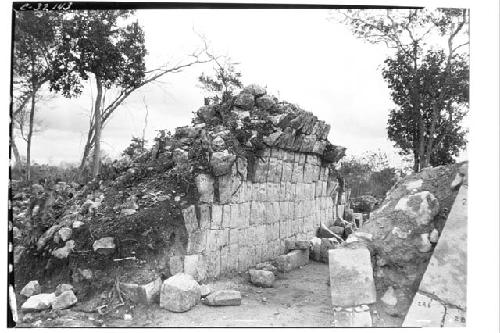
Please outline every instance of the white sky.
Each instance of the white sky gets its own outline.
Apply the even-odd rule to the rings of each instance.
[[[205,35],[215,53],[230,56],[232,60],[238,62],[245,84],[255,83],[267,87],[268,92],[312,112],[331,125],[330,139],[333,143],[347,147],[349,154],[359,154],[380,149],[388,154],[398,167],[399,159],[386,135],[387,116],[392,105],[387,86],[382,77],[381,67],[389,52],[384,45],[373,45],[356,38],[344,25],[327,20],[328,11],[324,10],[137,10],[137,17],[145,32],[148,54],[146,67],[153,68],[166,62],[177,63],[202,44],[196,32]],[[150,84],[135,92],[115,113],[103,132],[103,149],[112,157],[118,156],[129,143],[132,135],[141,136],[144,123],[145,109],[143,97],[150,108],[146,138],[151,140],[159,129],[170,129],[190,123],[191,114],[203,104],[204,91],[199,88],[197,78],[203,71],[211,72],[212,64],[195,65],[184,72],[164,77],[159,84]],[[44,130],[34,138],[32,152],[33,160],[57,165],[60,161],[77,162],[81,157],[86,137],[90,104],[90,88],[78,99],[54,98],[42,104],[37,115],[43,122]],[[19,148],[24,151],[24,144],[18,139]]]

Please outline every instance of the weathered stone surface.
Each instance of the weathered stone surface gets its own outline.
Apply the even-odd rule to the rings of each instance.
[[[258,97],[262,96],[266,94],[266,89],[256,84],[250,84],[243,88],[242,92],[248,93]]]
[[[72,228],[76,229],[81,228],[84,224],[85,226],[85,223],[80,221],[74,221],[72,225]]]
[[[275,277],[273,273],[269,271],[263,270],[249,270],[250,280],[253,284],[262,287],[271,288],[275,279]]]
[[[316,237],[314,237],[311,241],[312,244],[310,254],[310,258],[315,261],[320,261],[321,255],[321,245],[322,241],[320,238]]]
[[[390,306],[394,306],[396,305],[398,300],[397,299],[395,295],[394,290],[392,286],[390,286],[384,294],[381,300],[384,304]]]
[[[339,236],[343,236],[345,227],[335,226],[331,226],[329,229],[335,234]]]
[[[96,252],[103,255],[107,255],[112,254],[115,250],[116,247],[114,242],[114,238],[112,237],[104,237],[94,242],[93,247],[94,252]]]
[[[303,250],[310,249],[310,241],[301,240],[297,240],[296,242],[295,240],[295,249],[301,249]]]
[[[290,252],[285,256],[289,256],[289,261],[292,269],[307,265],[309,262],[309,249],[303,250],[301,250],[297,249]]]
[[[201,295],[199,284],[189,275],[182,273],[178,273],[163,282],[160,295],[160,307],[168,310],[172,312],[183,312],[187,311],[196,305],[200,299]]]
[[[63,292],[67,291],[71,291],[73,290],[73,286],[70,284],[60,284],[56,287],[55,291],[55,295],[56,297],[63,293]]]
[[[274,101],[273,97],[266,95],[263,96],[256,99],[256,106],[263,110],[267,110],[271,108],[275,105],[275,101]]]
[[[14,265],[19,263],[22,256],[26,249],[27,248],[21,245],[16,245],[14,248],[13,255],[14,253]]]
[[[215,176],[219,176],[224,175],[230,172],[233,164],[236,159],[235,155],[231,154],[226,150],[220,152],[214,152],[210,160],[210,164],[213,172]]]
[[[206,297],[202,299],[203,304],[214,306],[226,306],[241,305],[241,292],[234,290],[219,290],[213,292]]]
[[[438,213],[439,209],[439,203],[432,193],[428,191],[422,191],[415,194],[409,195],[402,198],[398,201],[394,209],[403,211],[406,214],[416,220],[417,224],[422,225],[427,225],[434,217]]]
[[[286,239],[285,242],[285,248],[287,252],[295,249],[295,241],[293,240]]]
[[[22,295],[29,298],[30,297],[41,293],[41,287],[39,284],[38,280],[34,280],[29,282],[23,287],[23,288],[20,293]]]
[[[204,174],[198,174],[195,179],[198,192],[200,195],[199,201],[202,202],[208,203],[212,203],[214,200],[214,190],[213,186],[214,184],[214,180],[210,175]]]
[[[430,298],[420,293],[417,293],[414,298],[412,303],[403,323],[402,327],[440,327],[444,317],[445,313],[445,307],[441,303]]]
[[[268,262],[263,262],[265,263],[260,263],[255,266],[255,269],[258,270],[263,270],[271,272],[274,274],[277,272],[277,268],[275,266]]]
[[[432,229],[434,230],[430,233],[429,238],[430,242],[434,244],[438,242],[439,238],[439,231],[436,229]]]
[[[339,244],[336,238],[321,238],[320,251],[320,261],[327,263],[328,263],[329,257],[328,251],[336,248],[340,245]]]
[[[372,327],[372,320],[371,315],[369,310],[357,311],[353,311],[355,310],[351,308],[347,308],[349,309],[335,310],[333,311],[334,315],[334,321],[333,323],[334,327]]]
[[[244,110],[249,110],[253,107],[255,102],[254,97],[252,94],[243,92],[236,96],[235,102],[234,100],[234,105]]]
[[[184,273],[188,274],[194,278],[197,282],[204,280],[207,276],[207,265],[204,259],[203,255],[199,255],[195,254],[196,255],[186,255],[184,258]]]
[[[435,248],[420,285],[420,290],[436,296],[445,302],[461,308],[466,309],[466,290],[467,268],[467,186],[462,186],[455,200],[438,243]]]
[[[320,224],[320,227],[318,228],[316,236],[319,238],[330,238],[335,237],[335,234],[327,227],[323,224]]]
[[[158,278],[153,281],[147,284],[141,285],[139,291],[139,302],[143,304],[147,304],[158,303],[162,285],[162,279]]]
[[[34,295],[28,298],[26,302],[22,304],[21,309],[25,311],[39,311],[47,309],[49,309],[54,301],[56,297],[54,293],[50,293],[52,294],[40,294]]]
[[[63,291],[60,295],[55,298],[52,304],[52,308],[57,310],[58,309],[65,309],[77,303],[77,298],[74,294],[72,290]]]
[[[280,255],[275,259],[274,264],[279,272],[288,272],[292,270],[292,268],[290,260],[290,256],[284,255]]]
[[[369,250],[365,247],[351,248],[344,247],[335,249],[328,250],[329,256],[330,284],[332,303],[335,306],[351,307],[356,305],[369,304],[376,302],[376,294]]]

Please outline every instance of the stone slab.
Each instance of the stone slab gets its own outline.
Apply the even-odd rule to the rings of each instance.
[[[328,252],[329,264],[331,297],[333,306],[351,307],[359,305],[376,303],[376,294],[369,250],[365,247],[349,248],[345,247],[329,250]]]
[[[415,296],[408,312],[403,323],[402,327],[441,327],[443,319],[445,315],[445,309],[444,305],[437,301],[432,299],[425,295],[417,292]]]

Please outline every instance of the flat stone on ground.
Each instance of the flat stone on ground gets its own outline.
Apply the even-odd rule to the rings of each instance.
[[[50,293],[52,294],[40,294],[34,295],[28,298],[26,302],[22,304],[21,309],[25,311],[39,311],[43,310],[48,309],[51,307],[56,297],[54,293]]]
[[[430,298],[427,296],[418,292],[417,292],[415,296],[408,312],[403,323],[402,327],[441,327],[442,320],[445,314],[445,307],[439,302]]]
[[[203,299],[203,303],[207,305],[216,306],[224,306],[237,305],[241,305],[241,292],[234,290],[219,290],[213,292]]]

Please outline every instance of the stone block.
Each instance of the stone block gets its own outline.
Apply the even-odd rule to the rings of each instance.
[[[180,273],[184,271],[184,268],[183,257],[179,256],[171,256],[169,259],[169,270],[171,275],[176,275],[174,274]]]
[[[249,271],[250,279],[251,283],[257,286],[268,288],[272,288],[275,277],[272,271],[262,270],[251,270]]]
[[[322,240],[319,238],[315,237],[311,239],[312,247],[311,245],[310,255],[310,259],[314,260],[319,262],[321,257],[321,250],[320,252]]]
[[[239,207],[240,211],[240,221],[241,223],[240,228],[245,228],[249,226],[250,222],[251,202],[243,202],[245,203],[241,203]]]
[[[40,294],[41,292],[41,287],[37,279],[32,281],[28,282],[22,289],[20,293],[21,295],[26,297],[28,298],[34,295]]]
[[[276,266],[278,271],[281,272],[288,272],[292,270],[292,266],[290,260],[290,256],[285,255],[281,255],[277,257],[274,262],[274,266]]]
[[[437,301],[432,299],[425,295],[417,292],[413,299],[412,303],[402,325],[404,327],[440,327],[446,312],[444,305]]]
[[[68,290],[66,291],[65,291],[55,298],[52,304],[52,308],[55,310],[59,310],[68,308],[76,303],[77,303],[77,298],[74,294],[72,290]]]
[[[292,269],[295,269],[299,267],[307,265],[309,262],[309,249],[304,250],[300,250],[296,249],[288,253],[287,256],[290,257],[290,262]]]
[[[163,283],[161,279],[159,278],[158,278],[153,281],[147,284],[141,285],[140,288],[140,299],[141,303],[146,304],[150,304],[154,303],[159,302],[159,297],[161,289],[161,287]]]
[[[173,312],[183,312],[187,311],[196,305],[199,301],[201,297],[200,285],[189,275],[183,273],[179,273],[164,281],[162,285],[160,297],[160,307]]]
[[[214,180],[210,175],[206,174],[200,174],[196,176],[195,180],[198,192],[200,196],[199,200],[200,202],[209,203],[213,203],[214,199]]]
[[[210,229],[220,229],[222,228],[223,210],[223,206],[216,204],[215,204],[211,206],[212,212],[212,216],[210,224]]]
[[[239,249],[239,245],[235,244],[236,245],[231,245],[229,246],[228,265],[228,269],[231,270],[238,270],[238,265]]]
[[[199,214],[199,225],[200,229],[208,229],[210,228],[211,214],[211,205],[207,204],[202,204],[198,206]]]
[[[372,321],[371,314],[369,310],[361,311],[355,311],[351,308],[343,309],[339,311],[334,310],[334,327],[372,327]]]
[[[208,252],[205,256],[205,260],[207,264],[207,277],[210,278],[214,278],[219,276],[221,272],[220,259],[220,251],[218,248],[217,250],[210,252]]]
[[[241,272],[242,272],[246,271],[249,266],[248,249],[248,247],[240,247],[238,250],[238,271]]]
[[[232,228],[237,228],[242,224],[243,224],[240,220],[239,204],[230,204],[230,217],[229,228],[234,229]]]
[[[196,254],[194,255],[186,255],[184,258],[184,273],[189,275],[198,282],[204,280],[207,276],[207,265],[204,258],[202,254]]]
[[[227,246],[222,246],[220,250],[220,268],[221,274],[227,273],[230,269],[228,259],[229,261],[229,247]]]
[[[363,247],[353,248],[345,248],[332,249],[328,251],[330,278],[330,283],[331,297],[333,306],[337,306],[348,307],[366,304],[370,304],[376,302],[376,295],[373,277],[373,270],[371,264],[370,253],[368,249]]]
[[[211,232],[213,232],[213,230],[203,230],[203,231],[198,229],[190,233],[188,238],[187,251],[188,254],[195,254],[200,253],[206,249],[207,245],[207,235]]]
[[[202,300],[203,304],[214,306],[234,306],[241,305],[241,292],[234,290],[219,290],[213,292],[206,297]]]
[[[32,311],[38,311],[48,309],[50,308],[55,300],[56,297],[54,293],[50,293],[52,294],[37,294],[30,297],[22,304],[21,308],[22,310],[27,312]]]
[[[196,208],[194,205],[190,205],[190,206],[182,210],[183,215],[184,223],[188,232],[189,233],[193,231],[199,227],[198,221],[196,213]]]
[[[310,248],[310,241],[304,240],[296,240],[295,243],[295,249],[300,249],[305,250]]]

